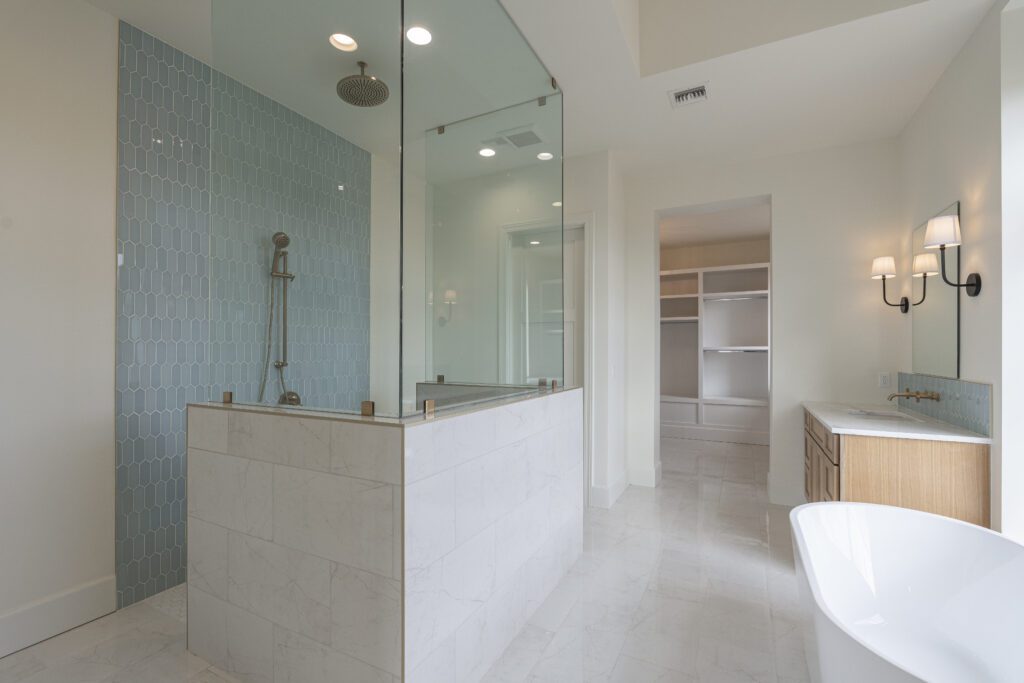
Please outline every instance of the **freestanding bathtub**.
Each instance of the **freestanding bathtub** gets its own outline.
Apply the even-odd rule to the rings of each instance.
[[[811,631],[817,644],[807,648],[812,679],[828,682],[884,683],[910,681],[949,682],[1024,681],[1024,547],[984,528],[937,515],[900,508],[870,504],[833,502],[803,505],[790,512],[797,567],[805,603],[811,608]]]

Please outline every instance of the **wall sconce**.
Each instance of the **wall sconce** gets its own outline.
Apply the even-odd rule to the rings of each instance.
[[[921,300],[912,304],[914,306],[919,306],[925,302],[927,295],[927,277],[939,275],[939,264],[938,259],[934,253],[921,253],[914,256],[912,277],[917,278],[922,278],[922,295]]]
[[[888,302],[886,287],[886,280],[895,277],[895,259],[891,256],[883,256],[874,259],[872,267],[872,279],[878,279],[882,280],[883,300],[887,305],[894,307],[898,307],[903,314],[907,313],[910,308],[910,303],[908,297],[902,297],[897,304]]]
[[[944,282],[951,286],[964,289],[971,298],[979,295],[982,287],[982,280],[979,273],[970,273],[965,283],[955,283],[950,281],[946,274],[946,256],[945,252],[947,247],[957,246],[961,245],[961,234],[959,217],[955,215],[946,215],[933,218],[928,222],[924,240],[924,248],[929,249],[940,249],[941,266],[940,271]]]
[[[452,318],[452,306],[457,304],[457,291],[452,289],[444,290],[443,303],[448,306],[448,315],[446,319],[443,315],[439,319],[439,325],[442,327],[446,325]]]

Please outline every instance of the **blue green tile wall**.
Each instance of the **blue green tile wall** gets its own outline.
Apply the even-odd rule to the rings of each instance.
[[[992,385],[921,374],[901,373],[898,378],[899,392],[915,391],[936,392],[940,394],[941,400],[937,402],[925,400],[919,403],[903,397],[899,398],[900,408],[927,416],[968,430],[984,436],[991,436],[992,404]]]
[[[240,400],[254,400],[263,355],[272,233],[282,229],[292,237],[289,267],[297,276],[290,292],[290,345],[289,388],[299,392],[308,406],[354,410],[368,391],[369,325],[369,155],[364,150],[134,27],[121,22],[119,33],[117,246],[118,254],[116,381],[116,550],[118,605],[125,606],[185,581],[185,405],[226,389],[235,390]],[[267,397],[276,400],[276,384]]]

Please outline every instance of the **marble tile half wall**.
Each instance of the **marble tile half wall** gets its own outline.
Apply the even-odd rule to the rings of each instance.
[[[401,550],[402,499],[401,480],[402,430],[398,424],[369,424],[274,412],[192,406],[188,408],[188,648],[246,683],[273,683],[277,681],[399,681],[402,675]]]
[[[570,390],[450,418],[410,425],[405,431],[405,558],[404,589],[406,681],[417,683],[479,681],[581,554],[584,501],[584,468],[582,390]]]
[[[582,390],[570,390],[429,420],[374,422],[297,412],[193,405],[188,410],[188,648],[246,683],[365,681],[479,681],[582,552],[584,493]]]

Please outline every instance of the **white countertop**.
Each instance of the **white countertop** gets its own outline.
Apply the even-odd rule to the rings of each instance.
[[[970,431],[914,413],[898,411],[894,404],[882,405],[847,403],[804,402],[803,407],[835,434],[955,442],[982,444],[992,444],[992,439]],[[856,410],[890,413],[901,412],[909,417],[904,419],[852,414]]]

